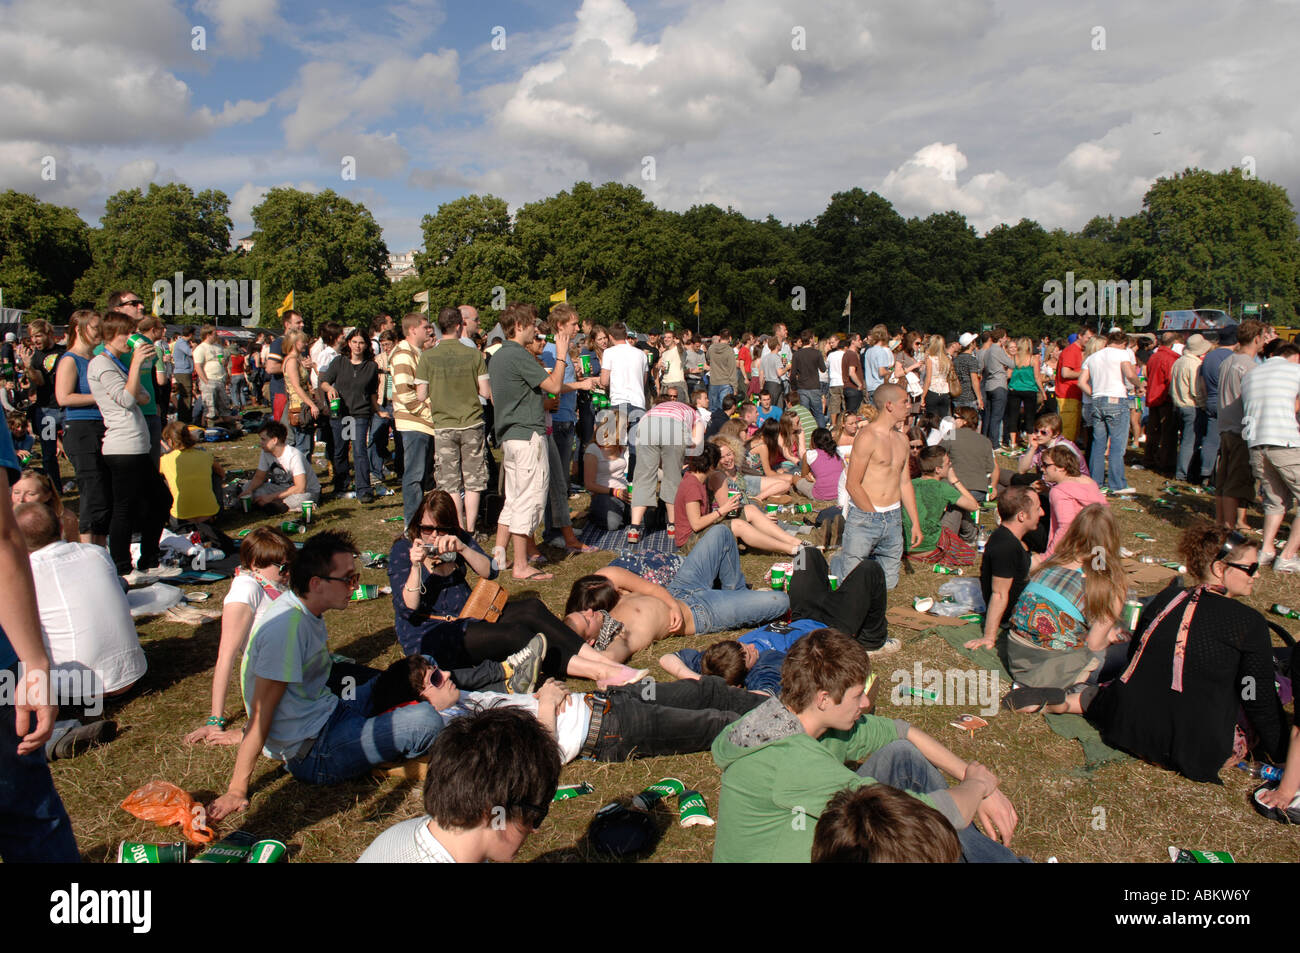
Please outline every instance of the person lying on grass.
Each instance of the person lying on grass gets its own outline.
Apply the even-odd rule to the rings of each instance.
[[[1105,743],[1177,772],[1194,781],[1217,782],[1220,770],[1248,757],[1253,747],[1274,761],[1286,756],[1287,720],[1275,688],[1271,636],[1265,617],[1239,599],[1250,597],[1259,565],[1257,541],[1203,520],[1188,527],[1181,536],[1178,553],[1197,583],[1186,588],[1178,578],[1150,600],[1139,617],[1134,639],[1125,644],[1127,663],[1121,674],[1101,687],[1079,684],[1069,691],[1045,686],[1023,687],[1009,692],[1004,704],[1014,710],[1082,714],[1098,728]],[[1242,730],[1242,714],[1250,730]]]
[[[250,635],[241,670],[241,684],[248,720],[227,792],[209,805],[208,814],[215,821],[244,810],[249,806],[248,789],[259,754],[284,762],[290,773],[307,784],[330,784],[363,775],[379,764],[414,759],[427,751],[442,728],[443,720],[433,708],[414,706],[368,718],[373,680],[356,687],[349,699],[341,699],[328,688],[332,665],[324,612],[346,609],[360,578],[356,546],[350,534],[325,530],[307,540],[290,570],[291,590],[278,597]]]
[[[594,610],[607,614],[614,626],[605,626],[594,645],[607,659],[622,662],[667,635],[699,635],[745,628],[785,615],[791,603],[785,592],[750,589],[742,573],[735,538],[726,526],[716,526],[703,533],[666,588],[612,564],[574,582],[565,608],[566,615]],[[713,588],[716,580],[722,588]]]
[[[547,818],[562,767],[554,737],[526,712],[507,708],[475,712],[450,723],[431,748],[423,797],[424,815],[397,823],[380,834],[362,854],[357,863],[471,863],[512,861],[525,841]]]
[[[722,773],[714,862],[809,862],[814,838],[812,819],[820,816],[833,796],[843,789],[885,784],[899,788],[940,811],[956,829],[966,861],[1015,861],[1015,855],[1007,848],[1019,820],[1013,805],[998,789],[998,778],[980,764],[963,761],[930,735],[902,721],[870,715],[875,684],[868,655],[852,637],[830,628],[808,634],[791,648],[782,671],[782,691],[722,731],[714,741],[711,752]],[[1001,845],[980,833],[972,823],[976,817],[990,833],[1001,837]],[[963,780],[950,789],[942,773]],[[864,761],[856,773],[845,765],[849,761]]]
[[[602,693],[570,692],[564,683],[550,678],[536,693],[513,694],[463,691],[424,656],[413,656],[396,661],[378,680],[372,695],[372,711],[377,712],[430,703],[446,723],[478,711],[499,708],[515,708],[530,712],[553,737],[565,764],[581,757],[616,763],[636,758],[705,752],[723,727],[764,702],[767,695],[728,686],[720,678],[708,677],[695,681],[659,683],[649,679]]]

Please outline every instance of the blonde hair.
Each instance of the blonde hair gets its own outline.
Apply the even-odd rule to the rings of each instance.
[[[1052,557],[1041,565],[1039,572],[1079,561],[1085,577],[1084,617],[1089,625],[1118,618],[1129,587],[1127,574],[1121,562],[1118,526],[1109,507],[1102,504],[1090,504],[1078,512],[1056,544]]]
[[[1015,363],[1017,367],[1032,365],[1035,352],[1032,340],[1028,337],[1017,338],[1017,353],[1015,359]]]
[[[951,368],[951,360],[946,351],[946,342],[942,335],[935,334],[931,338],[927,350],[928,357],[937,361],[938,374],[943,377],[947,376]]]

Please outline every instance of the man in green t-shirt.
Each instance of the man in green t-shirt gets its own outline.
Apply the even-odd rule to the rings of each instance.
[[[1019,819],[1009,799],[998,790],[998,778],[977,762],[965,762],[936,739],[905,721],[871,715],[875,684],[867,651],[850,635],[828,628],[811,632],[793,644],[783,665],[781,693],[726,727],[712,743],[712,754],[722,773],[713,861],[718,862],[809,862],[815,826],[828,801],[841,790],[883,784],[903,790],[940,812],[957,831],[965,859],[972,862],[1015,861],[1008,846]],[[983,835],[971,822],[975,817],[1001,844]],[[950,789],[942,774],[963,780]],[[856,773],[845,765],[850,761],[863,762]]]
[[[473,533],[477,519],[481,495],[487,488],[488,475],[483,412],[479,398],[492,399],[486,360],[476,347],[466,347],[461,342],[464,318],[459,308],[445,307],[438,314],[438,325],[442,336],[436,345],[423,351],[415,371],[417,402],[422,404],[428,399],[432,419],[436,487],[449,493],[455,503],[461,527]]]
[[[504,310],[500,323],[507,339],[493,356],[488,372],[494,407],[494,429],[503,453],[502,465],[505,478],[505,498],[499,520],[498,540],[502,542],[507,532],[513,541],[514,559],[513,575],[515,579],[538,581],[552,580],[552,574],[537,571],[528,562],[527,544],[541,521],[547,497],[549,470],[542,391],[559,394],[567,365],[571,332],[563,327],[555,335],[557,361],[549,375],[527,347],[536,338],[538,318],[536,308],[530,304],[513,303]],[[499,569],[505,567],[505,547],[499,543],[492,556]]]
[[[963,486],[951,464],[948,453],[940,445],[924,448],[920,456],[922,476],[912,480],[922,537],[921,543],[910,551],[914,553],[929,553],[938,546],[943,516],[950,506],[955,506],[967,512],[975,512],[979,505],[971,493]],[[904,540],[910,539],[910,518],[904,513]]]

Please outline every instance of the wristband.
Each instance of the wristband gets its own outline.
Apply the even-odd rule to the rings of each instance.
[[[206,721],[205,726],[213,726],[218,727],[219,730],[225,730],[228,723],[228,720],[223,717],[217,716],[209,716]]]

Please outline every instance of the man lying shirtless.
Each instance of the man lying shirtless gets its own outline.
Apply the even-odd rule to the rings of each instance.
[[[789,609],[789,599],[784,591],[750,590],[741,569],[735,537],[726,526],[715,526],[703,534],[666,588],[619,567],[609,566],[574,582],[565,610],[567,622],[575,614],[597,609],[610,617],[595,638],[595,646],[612,660],[622,662],[667,635],[694,635],[748,628],[784,615]],[[715,580],[720,583],[721,589],[713,589]]]

